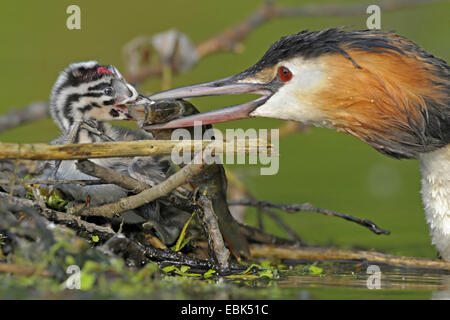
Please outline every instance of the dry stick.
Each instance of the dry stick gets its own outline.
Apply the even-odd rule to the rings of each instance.
[[[344,250],[331,248],[327,249],[319,248],[287,248],[264,245],[252,245],[250,248],[251,255],[254,257],[283,259],[324,261],[361,260],[373,263],[380,263],[404,267],[427,268],[446,270],[450,270],[450,262],[439,260],[434,260],[423,258],[419,258],[400,256],[396,256],[377,252]]]
[[[96,185],[111,184],[111,183],[101,180],[30,180],[24,181],[20,180],[15,182],[17,183],[15,184],[28,185],[52,185],[71,184],[75,184],[85,186]],[[4,179],[0,179],[0,185],[6,185],[11,183],[11,181],[9,180]]]
[[[100,178],[101,181],[105,181],[111,184],[114,184],[123,188],[133,193],[139,193],[149,188],[149,185],[124,174],[122,174],[112,169],[103,167],[91,161],[85,159],[83,160],[79,160],[76,164],[77,169],[84,173],[95,177]]]
[[[240,199],[236,200],[229,200],[229,205],[244,205],[265,208],[274,208],[279,209],[288,213],[295,213],[301,211],[309,211],[323,214],[329,216],[334,216],[342,218],[349,221],[354,222],[367,228],[376,234],[390,234],[390,232],[379,227],[371,221],[367,219],[362,220],[353,216],[326,209],[319,208],[315,207],[308,203],[298,204],[279,204],[271,202],[252,199]]]
[[[244,40],[253,30],[272,19],[276,18],[291,17],[332,16],[366,15],[367,4],[355,4],[337,5],[333,4],[317,5],[289,6],[277,5],[271,1],[267,1],[247,18],[234,26],[200,43],[196,47],[196,51],[200,60],[206,56],[225,51],[235,51],[239,48],[238,44]],[[384,12],[396,10],[412,6],[443,1],[415,0],[399,0],[395,1],[389,0],[377,2]],[[136,73],[127,75],[127,80],[131,83],[139,84],[150,77],[159,76],[163,75],[163,67],[160,65],[153,67],[147,67]],[[174,73],[180,72],[171,66]]]
[[[125,211],[131,210],[144,205],[156,199],[163,197],[176,188],[181,185],[201,171],[205,164],[188,164],[166,180],[152,188],[143,191],[135,195],[123,198],[116,202],[96,207],[85,208],[76,213],[83,216],[100,216],[110,218],[120,214]]]
[[[198,214],[202,221],[203,226],[207,234],[208,244],[211,252],[210,254],[213,258],[222,273],[229,269],[229,264],[230,252],[225,246],[224,240],[222,236],[221,232],[219,228],[218,219],[214,211],[213,205],[211,201],[206,195],[200,194],[199,199],[202,209],[198,210]]]
[[[228,142],[219,143],[213,140],[194,141],[188,140],[181,141],[165,140],[147,140],[78,144],[52,145],[40,143],[30,144],[0,143],[0,159],[20,159],[43,160],[63,160],[113,157],[132,157],[139,156],[168,155],[172,154],[172,150],[176,150],[192,152],[205,148],[209,144],[214,142],[215,152],[231,153],[236,154],[249,154],[257,152],[258,148],[267,148],[269,155],[276,155],[271,144],[266,141],[257,139],[250,139],[241,147],[240,143]]]
[[[40,276],[46,277],[50,277],[51,273],[45,270],[40,270],[37,268],[19,265],[18,264],[6,263],[0,263],[0,273],[11,273],[24,276],[30,276],[34,274],[38,274]]]
[[[18,109],[14,109],[9,112],[5,114],[0,116],[0,133],[6,130],[20,125],[29,122],[43,119],[48,117],[49,113],[49,106],[47,102],[33,102],[26,107]]]

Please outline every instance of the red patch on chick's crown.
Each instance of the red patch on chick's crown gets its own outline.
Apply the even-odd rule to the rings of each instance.
[[[97,73],[100,74],[108,74],[113,75],[113,72],[112,72],[105,67],[98,67],[97,69]]]

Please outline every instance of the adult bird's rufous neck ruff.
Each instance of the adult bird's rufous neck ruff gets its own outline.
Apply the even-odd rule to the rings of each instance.
[[[436,58],[422,50],[412,42],[389,33],[383,33],[384,38],[390,47],[373,47],[357,46],[353,43],[343,43],[341,47],[345,53],[326,54],[319,57],[319,61],[325,65],[326,73],[326,81],[322,89],[317,91],[312,97],[334,127],[341,131],[346,132],[368,143],[382,153],[398,158],[411,158],[420,153],[430,152],[450,144],[450,108],[449,67],[444,61]],[[374,37],[373,33],[368,33],[366,37]]]

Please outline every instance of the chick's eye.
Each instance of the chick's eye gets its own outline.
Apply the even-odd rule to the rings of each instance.
[[[104,93],[109,96],[111,96],[113,93],[113,89],[110,87],[108,87],[104,89]]]
[[[292,72],[287,68],[283,66],[280,66],[278,69],[278,77],[279,77],[281,81],[286,82],[290,80],[293,76]]]

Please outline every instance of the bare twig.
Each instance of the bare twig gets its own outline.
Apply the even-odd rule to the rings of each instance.
[[[52,185],[71,184],[75,184],[85,186],[95,185],[110,184],[110,183],[103,180],[30,180],[24,181],[20,180],[15,182],[17,183],[15,184],[28,185]],[[5,185],[10,183],[12,181],[4,179],[0,179],[0,185]]]
[[[46,270],[41,270],[37,268],[26,266],[10,263],[0,263],[0,273],[12,273],[17,275],[26,276],[30,276],[34,274],[39,274],[37,275],[45,277],[49,277],[52,275]]]
[[[122,174],[114,170],[100,166],[88,160],[84,159],[85,160],[79,160],[76,164],[77,169],[86,174],[99,178],[103,181],[107,181],[108,183],[115,184],[127,190],[136,194],[141,192],[151,187],[145,183],[135,179],[127,175]]]
[[[217,217],[214,211],[213,205],[210,199],[206,195],[201,194],[198,200],[201,206],[201,210],[198,210],[198,214],[202,221],[203,226],[207,235],[208,243],[210,250],[211,254],[220,270],[225,271],[229,269],[229,262],[230,252],[225,246],[224,240],[220,231],[218,222]]]
[[[324,261],[360,260],[373,263],[380,263],[397,266],[421,268],[428,268],[444,270],[450,270],[450,262],[421,258],[398,256],[369,251],[361,251],[345,250],[330,248],[313,248],[309,247],[305,248],[299,248],[279,247],[267,245],[253,245],[249,248],[253,257],[287,259],[301,260]]]
[[[111,169],[100,166],[91,161],[84,159],[85,160],[80,160],[76,163],[77,169],[86,174],[101,179],[98,181],[103,181],[110,184],[114,184],[123,188],[135,194],[137,194],[147,189],[151,188],[151,186],[145,183]],[[192,211],[196,209],[192,201],[186,200],[190,195],[190,191],[183,188],[178,188],[175,190],[179,193],[171,193],[160,198],[172,206],[187,211]],[[181,194],[181,197],[177,196]]]
[[[47,102],[33,102],[26,107],[18,109],[14,109],[9,112],[5,114],[0,116],[0,133],[6,130],[20,125],[29,122],[43,119],[48,117],[49,113],[49,107]]]
[[[329,216],[334,216],[339,217],[352,222],[356,223],[365,227],[377,234],[390,234],[390,232],[386,230],[382,229],[377,226],[371,221],[366,219],[362,220],[354,217],[350,215],[341,213],[334,211],[315,207],[308,203],[298,204],[280,204],[266,201],[262,201],[253,199],[241,199],[237,200],[228,200],[229,205],[242,205],[258,207],[265,208],[275,208],[284,211],[288,213],[294,213],[302,211],[309,211],[323,214]]]
[[[61,160],[114,157],[129,157],[159,155],[170,155],[175,150],[193,152],[204,148],[208,145],[214,142],[214,152],[226,153],[243,154],[257,153],[259,148],[267,148],[269,155],[276,155],[272,145],[266,141],[258,140],[248,140],[242,144],[233,142],[235,141],[219,143],[213,140],[186,140],[182,141],[164,140],[145,140],[95,143],[77,144],[53,145],[39,143],[31,144],[0,143],[0,159],[20,159],[43,160]]]

